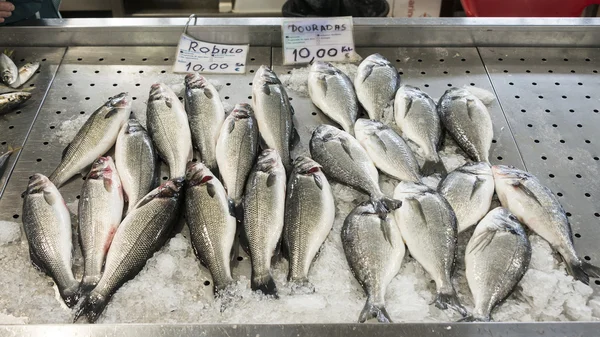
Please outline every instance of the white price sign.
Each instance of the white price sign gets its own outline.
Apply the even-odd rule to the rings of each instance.
[[[181,36],[177,50],[176,60],[174,66],[174,73],[181,73],[195,72],[206,73],[218,73],[241,74],[245,73],[246,69],[246,62],[249,45],[234,45],[218,44],[201,41],[193,38],[184,33]]]
[[[282,25],[284,64],[288,65],[310,63],[314,61],[345,61],[351,59],[354,54],[353,25],[352,17],[331,17],[329,18],[304,18],[284,19]]]

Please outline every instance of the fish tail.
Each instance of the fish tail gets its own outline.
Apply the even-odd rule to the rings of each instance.
[[[402,205],[402,201],[391,198],[384,196],[377,198],[372,198],[371,201],[374,207],[376,212],[379,214],[382,219],[386,218],[388,213],[401,207]]]
[[[573,276],[577,280],[578,280],[587,285],[589,285],[589,279],[591,275],[591,277],[600,278],[600,268],[589,263],[578,260],[574,262],[569,262],[566,264],[568,273]]]
[[[74,285],[61,291],[59,291],[61,296],[61,297],[67,306],[67,307],[71,308],[76,304],[77,304],[81,295],[79,284],[74,284]]]
[[[455,310],[460,313],[463,317],[467,315],[466,309],[462,305],[459,300],[455,291],[453,289],[450,293],[444,293],[438,292],[434,301],[434,303],[437,308],[445,310],[446,309],[451,308]]]
[[[4,54],[10,58],[12,58],[12,57],[14,53],[14,49],[5,49],[3,52]]]
[[[83,294],[87,294],[91,292],[96,286],[100,279],[100,276],[84,276],[82,282],[80,286],[80,292]]]
[[[89,323],[93,323],[97,320],[100,315],[104,310],[108,302],[108,299],[101,295],[97,294],[88,294],[84,299],[81,305],[75,314],[73,322],[75,323],[81,316],[85,316]]]
[[[308,278],[302,278],[298,279],[294,279],[290,280],[291,288],[291,294],[295,295],[296,294],[307,294],[314,293],[315,291],[315,286],[310,282],[309,282]]]
[[[368,320],[376,318],[378,322],[383,323],[392,323],[391,319],[385,308],[384,304],[375,304],[368,298],[367,301],[360,314],[358,322],[360,323],[364,323]]]
[[[437,160],[426,160],[423,165],[421,169],[422,175],[425,176],[429,176],[435,173],[440,173],[443,177],[447,175],[447,170],[444,165],[442,159],[441,161],[438,156]]]
[[[276,285],[274,280],[270,272],[263,276],[256,276],[252,271],[252,277],[251,286],[252,290],[257,291],[261,291],[265,295],[269,295],[278,298]]]

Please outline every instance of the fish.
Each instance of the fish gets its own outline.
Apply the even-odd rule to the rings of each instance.
[[[7,113],[12,111],[20,106],[32,97],[32,94],[28,92],[12,92],[10,93],[0,94],[0,115]]]
[[[99,157],[106,153],[115,143],[121,128],[125,123],[131,112],[131,106],[132,102],[127,93],[123,93],[111,98],[94,112],[85,122],[71,142],[65,149],[60,164],[48,178],[59,188],[70,179],[78,173],[87,171],[89,166]]]
[[[485,105],[474,95],[468,90],[461,88],[450,88],[443,94],[438,103],[437,110],[441,121],[445,128],[452,137],[471,159],[478,162],[485,162],[489,163],[489,153],[493,136],[493,127],[490,115]]]
[[[285,88],[274,72],[266,66],[262,65],[257,71],[252,83],[252,102],[255,116],[258,126],[260,137],[260,141],[262,149],[275,149],[281,157],[284,166],[288,173],[291,169],[291,165],[290,148],[295,129],[292,121],[293,108],[291,104]]]
[[[399,180],[404,181],[421,182],[421,177],[419,164],[410,148],[403,139],[390,127],[378,121],[363,119],[358,119],[355,125],[355,132],[356,138],[366,151],[377,168],[388,175]]]
[[[9,145],[7,151],[1,155],[0,156],[0,178],[3,176],[6,168],[7,162],[8,164],[9,159],[14,152],[18,151],[22,148],[21,147],[17,147],[13,148],[13,147]]]
[[[287,184],[283,236],[283,243],[288,256],[289,264],[288,280],[292,285],[293,291],[308,292],[314,292],[315,288],[308,280],[308,275],[313,261],[332,228],[335,216],[335,204],[332,189],[325,175],[322,170],[322,166],[308,157],[300,156],[294,162],[294,167]]]
[[[458,231],[459,233],[478,223],[489,211],[495,189],[494,181],[490,165],[484,162],[477,163],[468,163],[458,168],[447,175],[442,181],[438,188],[439,193],[445,198],[452,207],[457,218]]]
[[[533,175],[529,173],[511,166],[495,165],[492,169],[494,177],[496,193],[502,205],[517,217],[519,221],[543,238],[559,253],[566,264],[567,272],[576,279],[587,285],[590,277],[600,278],[600,268],[581,260],[574,248],[571,225],[565,212],[557,197]]]
[[[318,61],[311,64],[308,80],[308,89],[309,95],[314,105],[351,135],[354,135],[354,124],[358,116],[359,109],[358,100],[352,82],[349,77],[331,64],[327,62]]]
[[[251,280],[251,288],[255,291],[260,291],[265,295],[277,296],[277,288],[271,273],[271,260],[280,240],[284,224],[284,215],[286,196],[286,173],[280,157],[276,150],[267,149],[262,151],[254,167],[247,180],[244,199],[244,231],[248,242],[252,267]]]
[[[402,207],[395,211],[395,219],[410,253],[423,267],[436,283],[436,296],[434,302],[435,306],[441,309],[452,308],[465,317],[466,311],[460,302],[453,286],[452,282],[457,246],[457,224],[456,217],[450,205],[440,194],[421,183],[401,182],[394,191],[394,197],[402,201]]]
[[[225,111],[218,92],[216,88],[202,76],[197,73],[192,73],[185,76],[185,109],[187,113],[193,144],[199,151],[202,162],[213,172],[218,173],[218,169],[216,157],[216,145],[220,130],[225,118]]]
[[[231,273],[230,259],[236,233],[236,219],[223,185],[204,164],[191,162],[187,164],[186,180],[185,216],[190,232],[192,245],[195,255],[209,270],[212,276],[215,295],[224,290],[234,282]]]
[[[531,259],[531,246],[522,226],[514,215],[504,208],[498,207],[489,212],[476,227],[474,232],[466,247],[465,261],[466,267],[466,276],[470,290],[473,295],[475,307],[473,311],[464,321],[479,321],[486,322],[491,321],[491,311],[511,294],[527,270]]]
[[[236,104],[236,105],[223,124],[218,139],[216,149],[218,167],[228,196],[236,206],[240,206],[247,178],[254,164],[257,153],[258,129],[256,121],[253,115],[253,111],[250,105],[245,103]]]
[[[370,119],[383,122],[387,124],[393,123],[394,119],[393,113],[388,116],[384,115],[385,109],[391,105],[401,82],[400,76],[396,68],[385,58],[377,53],[369,56],[362,61],[358,67],[356,76],[354,80],[354,85],[357,97],[359,101],[366,111]]]
[[[72,252],[73,254],[71,220],[70,215],[63,198],[53,183],[44,175],[37,173],[30,178],[24,197],[23,210],[23,227],[28,242],[30,259],[35,268],[49,275],[57,286],[61,297],[68,307],[73,307],[77,302],[80,296],[79,287],[79,281],[75,279],[72,270]]]
[[[377,319],[378,322],[391,323],[391,319],[385,308],[385,297],[387,286],[400,270],[405,253],[405,246],[400,232],[392,217],[388,216],[382,219],[377,209],[370,202],[363,202],[355,207],[346,218],[342,227],[341,236],[344,252],[352,273],[367,294],[367,300],[359,316],[358,322],[363,323],[371,319]]]
[[[83,298],[82,302],[74,317],[74,322],[84,315],[89,323],[94,323],[105,309],[114,293],[125,283],[136,276],[143,268],[148,260],[156,251],[162,247],[172,232],[173,225],[178,218],[182,195],[183,178],[176,178],[167,181],[149,193],[137,203],[135,208],[125,218],[118,227],[107,255],[103,274],[95,288]]]
[[[154,143],[157,153],[166,163],[169,167],[169,173],[171,178],[184,178],[187,163],[192,160],[193,152],[190,129],[186,112],[183,105],[173,91],[166,85],[162,83],[156,83],[151,86],[150,94],[147,106],[147,124],[148,132]]]
[[[323,124],[315,129],[312,135],[309,146],[312,159],[321,165],[325,174],[329,177],[368,195],[376,209],[382,214],[386,214],[388,210],[395,207],[399,202],[384,195],[380,188],[378,171],[369,156],[356,139],[346,132],[329,125]]]
[[[14,51],[5,50],[3,53],[0,53],[0,77],[2,81],[7,85],[12,87],[19,79],[19,71],[17,67],[11,58]]]
[[[136,118],[130,118],[122,127],[117,138],[115,146],[115,163],[127,201],[127,208],[125,214],[130,212],[134,207],[136,203],[155,187],[158,173],[157,156],[151,139],[146,130]]]
[[[79,235],[84,261],[84,275],[81,284],[81,291],[86,293],[92,290],[100,280],[103,265],[114,235],[122,219],[122,214],[124,203],[123,191],[119,175],[112,157],[101,157],[94,162],[81,190],[78,209],[79,229]]]
[[[18,80],[13,83],[14,84],[8,85],[12,88],[17,88],[23,85],[29,81],[40,67],[40,63],[38,62],[31,62],[26,64],[19,68],[18,73]]]
[[[438,152],[442,138],[442,131],[440,119],[436,109],[436,105],[432,98],[426,93],[415,87],[407,85],[402,85],[396,93],[394,104],[394,115],[396,124],[404,137],[417,145],[422,150],[425,161],[422,167],[422,171],[423,175],[429,175],[435,172],[445,174],[446,171],[440,158]]]

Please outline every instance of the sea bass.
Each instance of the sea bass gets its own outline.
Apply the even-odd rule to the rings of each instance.
[[[28,241],[30,257],[34,267],[52,277],[58,288],[60,295],[68,307],[74,306],[79,298],[79,281],[75,279],[72,270],[72,232],[70,214],[62,197],[58,190],[47,177],[40,174],[34,174],[30,179],[25,195],[23,207],[23,228]]]
[[[84,274],[81,287],[84,292],[89,292],[94,288],[100,279],[105,258],[111,244],[114,235],[122,219],[124,200],[121,182],[112,158],[108,157],[101,157],[93,163],[92,167],[83,185],[78,209],[79,233],[84,262]]]
[[[329,63],[318,61],[312,64],[308,78],[308,89],[310,97],[314,105],[351,135],[354,135],[354,124],[358,116],[358,100],[356,96],[352,82],[348,76]]]
[[[370,119],[384,122],[386,124],[390,124],[394,122],[394,118],[393,113],[388,116],[384,115],[385,108],[391,105],[401,81],[400,76],[397,70],[389,61],[379,54],[372,54],[363,60],[358,67],[356,78],[354,80],[354,85],[358,99],[366,111]]]
[[[131,112],[131,101],[127,93],[122,93],[110,99],[90,116],[64,151],[61,162],[49,178],[57,187],[60,187],[71,178],[83,171],[99,157],[106,153],[115,143],[121,128],[125,123]]]
[[[498,165],[492,167],[495,183],[496,191],[501,204],[517,217],[520,221],[550,243],[553,248],[557,250],[565,261],[568,273],[585,284],[589,284],[589,276],[600,278],[600,268],[581,260],[574,249],[571,226],[563,208],[555,195],[534,176],[527,172],[508,166]]]

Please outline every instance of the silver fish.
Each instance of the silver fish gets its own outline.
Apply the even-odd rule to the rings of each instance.
[[[365,150],[361,146],[357,140],[349,134],[332,126],[323,124],[316,128],[313,133],[310,142],[310,151],[312,158],[322,166],[325,173],[329,177],[369,195],[376,209],[383,214],[393,207],[399,202],[384,195],[379,186],[379,178],[378,171]]]
[[[416,144],[423,151],[425,162],[422,168],[423,175],[429,175],[434,172],[445,173],[445,170],[439,156],[438,151],[442,137],[442,132],[440,119],[436,109],[436,105],[432,98],[426,93],[415,87],[406,85],[400,87],[395,96],[394,109],[395,122],[401,131],[404,137]]]
[[[79,233],[84,262],[84,274],[81,287],[83,292],[89,292],[94,288],[100,279],[105,258],[111,244],[114,235],[122,219],[122,214],[124,203],[123,192],[120,179],[113,161],[112,157],[101,157],[94,162],[86,180],[83,185],[78,209]]]
[[[0,115],[7,113],[12,111],[24,103],[32,97],[32,94],[28,92],[10,92],[12,93],[0,94]]]
[[[308,80],[308,89],[310,97],[314,105],[351,135],[354,135],[354,124],[358,116],[358,100],[356,96],[352,82],[348,76],[329,63],[318,61],[311,65]]]
[[[217,152],[217,161],[222,179],[230,199],[232,199],[236,206],[240,205],[244,191],[246,180],[255,161],[257,150],[258,130],[256,122],[253,116],[253,111],[249,104],[242,103],[237,105],[226,119],[221,129],[216,148]]]
[[[496,191],[501,204],[509,210],[523,223],[547,241],[562,257],[565,261],[568,273],[585,284],[589,284],[589,276],[600,278],[600,268],[581,260],[574,249],[571,226],[563,208],[556,196],[533,175],[510,166],[498,165],[492,167]]]
[[[23,85],[29,81],[40,67],[40,63],[38,62],[34,62],[32,63],[28,63],[19,68],[18,72],[19,76],[18,75],[18,80],[11,84],[10,87],[15,88],[17,88]]]
[[[405,246],[400,232],[392,217],[380,218],[379,212],[371,203],[365,202],[355,207],[347,217],[344,222],[341,233],[343,247],[348,263],[353,274],[363,288],[367,295],[367,301],[359,316],[358,322],[362,323],[374,318],[381,322],[392,322],[385,308],[385,297],[387,286],[400,270],[405,253]]]
[[[401,81],[400,76],[396,68],[385,58],[379,54],[372,54],[363,60],[358,67],[356,77],[354,80],[354,85],[358,99],[366,111],[370,119],[374,120],[381,121],[387,124],[393,123],[394,119],[393,113],[388,116],[383,115],[385,108],[391,105]]]
[[[411,150],[404,140],[390,127],[378,121],[363,119],[358,119],[355,125],[355,132],[356,138],[366,151],[376,166],[383,172],[397,179],[404,181],[420,182],[421,180],[419,164]]]
[[[185,217],[190,230],[191,240],[195,255],[209,270],[212,276],[215,294],[224,289],[234,281],[231,275],[230,259],[236,232],[236,219],[230,206],[228,197],[222,184],[203,163],[194,163],[190,162],[187,167],[186,180]]]
[[[192,160],[193,154],[191,139],[191,134],[186,113],[184,107],[175,94],[168,86],[162,83],[152,84],[147,107],[147,125],[148,131],[155,145],[156,150],[159,155],[168,165],[171,178],[180,178],[184,177],[187,163]]]
[[[48,178],[40,174],[34,174],[30,179],[25,195],[23,207],[23,226],[29,245],[29,252],[32,263],[36,268],[52,277],[58,288],[61,296],[68,307],[74,306],[79,298],[79,281],[75,279],[72,270],[72,232],[70,214],[62,197],[57,188],[52,184]]]
[[[289,267],[288,280],[292,283],[295,290],[303,290],[314,291],[314,286],[308,281],[308,275],[312,262],[332,228],[335,216],[335,207],[333,194],[329,183],[319,164],[307,157],[300,156],[294,162],[294,168],[288,181],[285,211],[285,224],[283,232],[283,242],[289,256]]]
[[[18,81],[19,77],[19,72],[17,67],[11,58],[13,51],[8,51],[6,50],[2,53],[0,53],[0,78],[6,85],[11,86]]]
[[[188,116],[190,129],[194,146],[198,149],[203,163],[213,172],[217,173],[216,147],[216,143],[226,114],[217,89],[202,76],[197,73],[192,73],[185,76],[185,106]]]
[[[95,322],[103,311],[113,295],[124,283],[133,278],[142,270],[148,260],[165,242],[171,233],[173,225],[179,214],[179,208],[182,197],[181,190],[183,183],[183,178],[176,178],[166,182],[146,195],[143,199],[139,201],[134,210],[127,215],[118,228],[115,234],[109,251],[107,255],[103,274],[97,285],[84,299],[75,315],[74,322],[82,316],[86,316],[89,323]]]
[[[446,91],[439,101],[438,106],[438,113],[443,124],[450,134],[461,148],[475,161],[489,163],[489,153],[493,136],[493,128],[490,115],[484,104],[475,96],[469,91],[463,88],[451,88]]]
[[[275,149],[281,157],[284,166],[289,173],[291,168],[290,147],[294,128],[292,118],[293,109],[290,103],[286,90],[274,72],[266,66],[262,65],[257,71],[253,81],[252,90],[252,98],[255,115],[259,130],[261,140],[264,148]]]
[[[262,152],[247,181],[244,200],[244,230],[248,240],[252,267],[251,286],[254,291],[260,290],[263,294],[277,296],[277,289],[271,273],[271,260],[280,239],[284,225],[284,216],[286,192],[286,175],[281,159],[276,150],[268,149]]]
[[[156,153],[150,137],[147,132],[137,119],[131,117],[122,127],[116,141],[115,150],[115,162],[128,203],[126,214],[132,210],[137,202],[144,196],[154,188],[157,173]]]
[[[395,188],[394,197],[402,201],[402,207],[395,212],[395,218],[404,239],[411,254],[423,267],[435,281],[437,290],[436,298],[434,302],[436,306],[441,309],[453,308],[464,316],[466,311],[459,301],[452,283],[452,279],[457,245],[457,230],[456,217],[451,207],[445,199],[439,194],[425,185],[409,182],[402,182]]]
[[[471,292],[474,298],[475,307],[473,313],[464,321],[491,321],[491,311],[512,293],[528,268],[531,256],[531,247],[528,239],[521,225],[515,216],[506,209],[498,207],[488,213],[477,226],[467,245],[465,254],[466,276]]]
[[[443,180],[438,188],[439,193],[448,201],[455,213],[457,218],[458,231],[461,232],[474,225],[486,215],[490,208],[492,199],[494,192],[494,181],[490,165],[484,162],[477,163],[469,163],[453,171]]]
[[[61,162],[49,178],[57,187],[60,187],[71,178],[77,174],[83,171],[99,157],[107,152],[115,143],[121,128],[129,116],[131,111],[131,101],[127,93],[122,93],[110,99],[90,116],[64,151]]]

